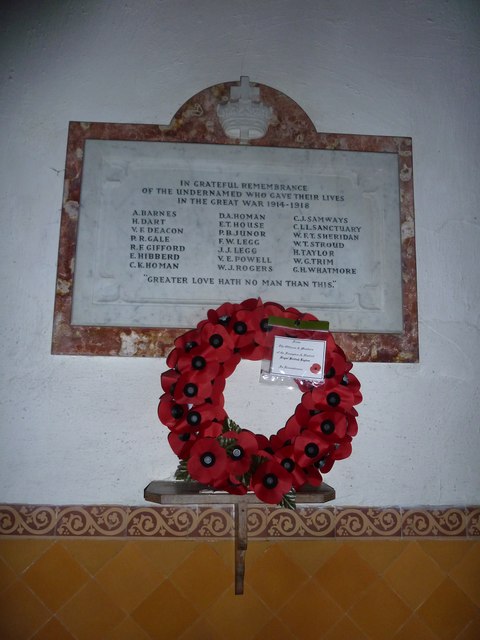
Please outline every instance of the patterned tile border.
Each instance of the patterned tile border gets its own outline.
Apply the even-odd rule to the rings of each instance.
[[[88,506],[5,505],[0,505],[0,536],[103,538],[202,539],[223,539],[233,537],[234,526],[233,506],[139,506],[133,507],[110,505]],[[464,539],[480,537],[480,506],[431,508],[369,507],[299,507],[294,511],[263,506],[251,505],[248,511],[248,534],[250,539],[328,539],[431,538]]]

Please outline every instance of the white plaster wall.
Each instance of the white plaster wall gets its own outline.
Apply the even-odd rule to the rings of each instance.
[[[0,10],[1,86],[0,116],[1,314],[0,501],[43,504],[100,503],[141,504],[143,487],[152,479],[169,478],[177,463],[155,414],[164,360],[51,356],[50,349],[58,237],[68,120],[167,123],[184,100],[203,88],[244,75],[278,89],[300,103],[321,131],[413,136],[414,152],[421,363],[409,365],[357,364],[354,370],[363,384],[364,402],[360,406],[360,430],[350,459],[340,462],[326,478],[337,490],[337,504],[377,505],[454,504],[479,503],[479,356],[480,242],[479,213],[479,3],[475,0],[358,0],[162,0],[45,0],[38,2],[4,0]],[[244,362],[228,385],[228,411],[246,427],[277,430],[291,413],[299,398],[257,384],[258,365]]]

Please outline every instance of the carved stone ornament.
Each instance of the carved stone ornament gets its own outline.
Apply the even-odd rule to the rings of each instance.
[[[229,100],[217,106],[217,114],[224,131],[229,138],[239,139],[241,143],[245,143],[249,140],[261,138],[265,135],[273,118],[273,109],[260,101],[260,89],[251,84],[248,76],[241,76],[239,85],[231,87]]]

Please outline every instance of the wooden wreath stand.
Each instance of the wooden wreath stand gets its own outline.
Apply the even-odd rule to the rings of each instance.
[[[244,591],[245,557],[248,541],[247,514],[249,505],[265,504],[258,499],[253,492],[242,495],[233,495],[226,492],[215,491],[206,486],[196,482],[176,481],[152,481],[144,490],[145,500],[159,504],[170,505],[204,504],[215,505],[234,505],[235,527],[235,595],[241,595]],[[335,489],[323,482],[319,487],[305,487],[296,492],[296,504],[320,504],[333,500],[335,496]]]

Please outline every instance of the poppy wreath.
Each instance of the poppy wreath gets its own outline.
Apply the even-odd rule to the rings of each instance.
[[[351,372],[352,366],[330,332],[322,332],[322,339],[326,340],[325,383],[319,386],[305,380],[295,380],[303,395],[293,414],[279,431],[269,437],[239,427],[225,412],[223,393],[227,379],[235,370],[241,360],[260,360],[271,357],[273,340],[269,317],[289,318],[295,321],[318,321],[315,316],[271,302],[264,303],[259,299],[250,299],[238,304],[225,303],[215,310],[209,310],[205,319],[175,340],[173,349],[167,357],[168,370],[161,375],[162,394],[158,407],[159,420],[169,429],[168,442],[180,461],[174,477],[179,480],[195,480],[214,489],[240,495],[252,490],[262,502],[295,508],[295,491],[303,487],[316,487],[322,483],[322,475],[331,470],[335,462],[348,457],[352,452],[351,440],[357,433],[357,412],[354,406],[362,401],[359,381]]]

